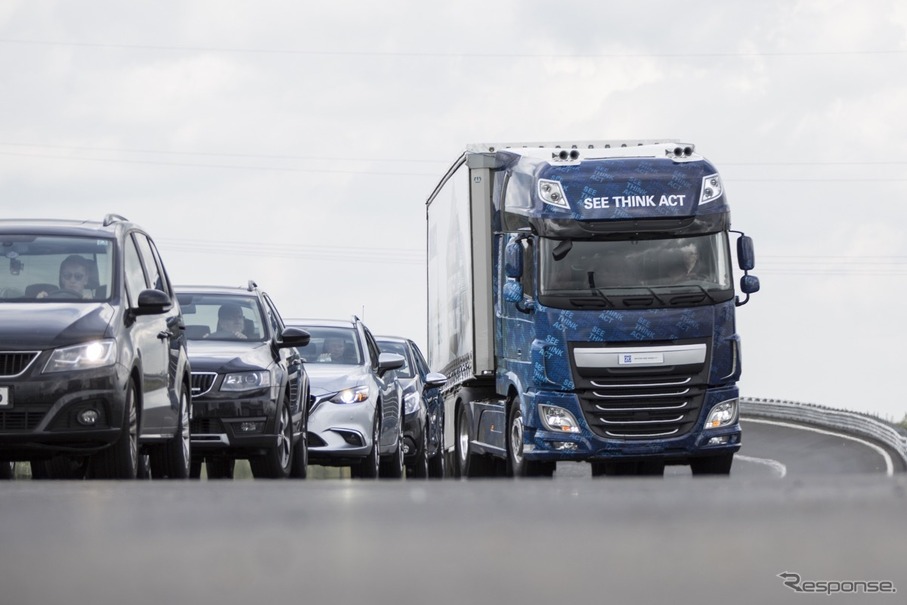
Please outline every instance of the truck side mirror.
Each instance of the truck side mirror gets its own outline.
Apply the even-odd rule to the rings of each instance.
[[[524,294],[522,284],[515,279],[510,278],[503,284],[503,297],[506,302],[513,303],[517,303],[522,302]]]
[[[504,271],[506,278],[518,279],[522,277],[523,271],[523,251],[520,240],[512,240],[505,247]]]
[[[755,259],[754,246],[752,238],[742,234],[737,241],[737,248],[738,264],[743,271],[749,271],[754,269],[755,265]]]
[[[740,282],[740,290],[747,296],[742,300],[738,297],[735,302],[735,306],[742,306],[748,302],[751,294],[760,290],[760,283],[758,277],[748,274],[741,277]]]

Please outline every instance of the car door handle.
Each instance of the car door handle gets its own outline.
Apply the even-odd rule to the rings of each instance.
[[[172,336],[171,332],[167,330],[163,330],[157,334],[157,338],[163,340],[171,338]]]

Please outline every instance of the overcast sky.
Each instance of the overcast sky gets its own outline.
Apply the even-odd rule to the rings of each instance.
[[[144,226],[156,240],[175,283],[242,284],[253,278],[272,295],[285,317],[345,317],[358,313],[376,333],[396,333],[425,343],[425,198],[467,143],[672,138],[691,142],[722,171],[736,227],[754,237],[762,290],[737,312],[743,343],[742,395],[809,402],[901,419],[907,411],[904,303],[907,299],[907,5],[903,0],[710,2],[696,0],[572,1],[489,0],[442,3],[421,1],[117,0],[1,0],[0,5],[0,196],[3,217],[99,218],[116,212]]]

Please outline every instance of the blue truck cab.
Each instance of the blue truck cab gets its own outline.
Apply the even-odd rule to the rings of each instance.
[[[590,461],[593,474],[663,474],[665,464],[689,464],[693,474],[728,474],[741,441],[737,383],[741,370],[740,340],[735,327],[735,310],[760,288],[758,278],[748,273],[755,266],[752,239],[731,229],[730,210],[718,170],[689,144],[673,141],[597,141],[591,142],[470,145],[451,167],[427,200],[428,355],[431,368],[446,374],[444,436],[452,471],[459,476],[551,476],[558,461]],[[737,293],[734,280],[734,256],[742,273]]]

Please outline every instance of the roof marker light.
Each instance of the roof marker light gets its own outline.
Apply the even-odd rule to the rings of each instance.
[[[546,179],[539,179],[538,184],[538,194],[542,201],[547,204],[563,209],[569,209],[569,205],[560,182]]]
[[[714,201],[723,195],[723,186],[720,178],[718,174],[714,174],[703,177],[700,200],[698,204],[702,205]]]

